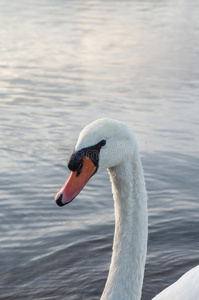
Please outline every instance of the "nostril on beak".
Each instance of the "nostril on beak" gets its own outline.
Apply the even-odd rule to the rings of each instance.
[[[55,200],[56,204],[59,206],[64,206],[64,204],[62,202],[63,194],[61,194],[63,193],[59,194]]]

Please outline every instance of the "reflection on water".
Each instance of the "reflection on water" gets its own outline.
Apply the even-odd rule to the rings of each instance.
[[[0,299],[99,299],[105,283],[110,260],[114,227],[113,203],[108,175],[104,173],[95,175],[76,200],[66,208],[60,209],[54,204],[53,197],[68,175],[66,160],[74,146],[80,130],[91,121],[104,116],[124,121],[134,130],[140,146],[149,196],[149,244],[142,300],[148,300],[190,268],[198,263],[198,175],[198,96],[199,92],[198,75],[199,44],[198,35],[198,20],[199,6],[196,0],[188,1],[129,1],[104,2],[96,1],[28,1],[18,0],[9,4],[4,0],[0,4],[0,44],[1,48],[0,69],[0,138],[1,164],[0,189],[1,258],[0,283]]]

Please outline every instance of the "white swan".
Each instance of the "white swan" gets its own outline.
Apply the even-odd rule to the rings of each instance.
[[[111,119],[99,119],[84,128],[80,134],[75,149],[68,162],[68,167],[72,171],[70,177],[64,185],[58,192],[55,197],[57,204],[61,206],[70,202],[80,191],[92,175],[98,170],[108,168],[112,184],[113,195],[115,203],[115,230],[111,263],[107,280],[101,299],[102,300],[140,300],[143,281],[147,247],[148,225],[147,200],[147,195],[141,162],[137,143],[132,131],[122,123]],[[199,265],[188,272],[175,283],[156,296],[153,300],[199,300]]]

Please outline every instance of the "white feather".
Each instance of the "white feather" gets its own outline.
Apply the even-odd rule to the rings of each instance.
[[[106,284],[100,300],[140,300],[143,280],[147,246],[148,224],[147,201],[147,195],[142,167],[140,157],[136,140],[132,131],[127,126],[120,122],[109,119],[99,119],[84,128],[80,134],[76,147],[77,150],[94,145],[102,140],[106,140],[106,145],[101,148],[99,163],[99,170],[108,168],[112,184],[112,188],[115,205],[115,231],[113,245],[113,250],[110,268]],[[188,272],[175,283],[156,296],[153,300],[199,300],[199,265]]]

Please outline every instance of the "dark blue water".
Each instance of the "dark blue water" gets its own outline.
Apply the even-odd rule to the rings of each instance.
[[[110,262],[114,227],[114,214],[110,183],[107,172],[100,173],[93,177],[75,201],[61,209],[54,202],[54,195],[68,177],[67,159],[73,149],[80,131],[87,124],[100,117],[109,117],[123,121],[135,131],[140,148],[149,198],[149,241],[142,300],[148,300],[192,267],[199,263],[199,220],[198,180],[199,164],[199,118],[199,73],[198,66],[199,56],[198,21],[199,5],[197,0],[163,1],[28,1],[18,0],[13,2],[2,0],[0,5],[0,168],[0,299],[45,299],[96,300],[100,298],[106,279]]]

